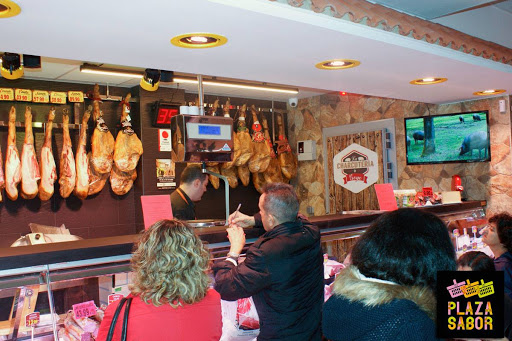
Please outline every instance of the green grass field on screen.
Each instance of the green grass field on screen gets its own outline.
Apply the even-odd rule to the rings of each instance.
[[[407,163],[429,163],[459,161],[474,161],[486,159],[482,149],[481,158],[479,158],[478,150],[474,149],[472,155],[469,153],[460,156],[460,147],[465,137],[470,134],[477,131],[488,131],[486,117],[485,113],[477,113],[481,119],[480,121],[473,121],[473,113],[469,114],[463,114],[459,115],[434,117],[433,121],[435,132],[435,141],[436,153],[423,157],[421,155],[423,151],[423,140],[418,140],[416,144],[413,137],[414,131],[424,131],[423,118],[411,119],[406,119],[406,134],[411,140],[410,147],[407,148]],[[460,121],[459,116],[464,117],[464,124]]]

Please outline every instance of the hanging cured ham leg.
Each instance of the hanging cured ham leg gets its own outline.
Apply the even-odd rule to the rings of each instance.
[[[98,193],[102,190],[105,185],[107,180],[109,177],[110,173],[101,174],[96,171],[92,163],[92,156],[90,151],[87,155],[87,158],[89,166],[89,179],[88,196],[90,196]]]
[[[253,131],[252,138],[252,155],[248,162],[249,171],[253,173],[258,172],[264,172],[267,168],[269,164],[270,160],[270,151],[267,144],[265,142],[265,138],[262,129],[261,125],[258,118],[257,111],[253,104],[250,109],[252,114],[253,119],[252,130]]]
[[[128,94],[124,100],[121,117],[121,123],[122,129],[118,133],[115,144],[114,157],[114,164],[110,173],[110,182],[113,192],[118,195],[124,195],[132,188],[133,182],[137,176],[136,167],[143,150],[142,144],[132,128],[129,117],[130,109],[129,101],[132,94]]]
[[[16,111],[13,105],[9,113],[8,134],[6,158],[5,174],[6,190],[7,197],[11,200],[17,200],[18,196],[18,185],[21,180],[21,162],[19,156],[18,150],[16,146]]]
[[[239,140],[239,145],[240,153],[235,162],[234,163],[235,166],[240,166],[244,165],[248,162],[252,155],[252,142],[251,137],[247,128],[245,119],[246,117],[246,106],[245,103],[239,111],[239,114],[237,130],[237,136]]]
[[[129,192],[133,185],[134,180],[137,178],[137,174],[136,169],[127,172],[123,172],[119,170],[115,164],[114,164],[111,171],[110,176],[110,181],[111,187],[114,193],[118,195],[123,195]]]
[[[45,125],[45,139],[41,151],[40,165],[41,173],[41,179],[39,185],[39,198],[43,201],[49,200],[54,192],[54,184],[57,179],[56,166],[52,151],[52,140],[51,142],[52,135],[53,121],[55,117],[55,109],[53,106],[50,110],[48,117],[48,121]]]
[[[21,158],[21,196],[26,199],[33,199],[38,193],[38,182],[40,179],[40,172],[35,150],[34,145],[34,139],[32,129],[32,119],[31,108],[27,105],[25,113],[25,138]]]
[[[83,115],[81,127],[78,146],[76,156],[76,184],[74,189],[74,193],[77,197],[81,199],[85,199],[88,195],[89,183],[89,168],[87,154],[86,150],[87,134],[87,123],[90,117],[92,108],[90,105],[89,108]]]
[[[121,129],[118,134],[115,142],[114,155],[114,162],[118,169],[123,172],[128,172],[134,170],[136,167],[143,150],[142,144],[132,128],[129,117],[130,109],[129,101],[132,94],[128,94],[124,100],[121,118]]]
[[[75,161],[73,153],[71,140],[69,132],[69,113],[67,109],[63,109],[63,144],[60,161],[60,168],[59,166],[60,174],[59,184],[60,186],[60,195],[64,198],[68,198],[72,192],[75,186],[76,182],[76,168]]]
[[[296,155],[293,154],[290,146],[284,132],[283,120],[281,115],[277,115],[277,124],[279,128],[278,157],[280,162],[282,173],[287,179],[291,179],[295,177],[297,173],[298,161]]]
[[[268,122],[266,118],[263,118],[262,124],[263,126],[265,141],[269,147],[271,159],[270,160],[269,165],[264,173],[263,177],[265,183],[284,182],[283,176],[282,174],[280,162],[275,153],[272,144],[271,138],[269,133]],[[261,182],[261,177],[256,180]],[[254,181],[255,185],[256,187],[256,181]],[[261,189],[261,183],[260,186]]]
[[[103,119],[99,106],[100,101],[99,86],[97,83],[94,87],[93,96],[93,116],[96,123],[96,127],[92,135],[91,142],[91,147],[92,157],[91,161],[94,168],[97,173],[102,174],[110,173],[112,167],[115,142],[113,137]]]

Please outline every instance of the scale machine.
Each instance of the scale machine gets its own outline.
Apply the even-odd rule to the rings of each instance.
[[[183,115],[177,115],[171,118],[171,124],[172,146],[174,153],[172,153],[173,161],[178,162],[228,162],[232,160],[233,146],[233,119],[229,117],[215,116]]]
[[[196,115],[176,115],[171,118],[171,132],[172,150],[171,157],[174,162],[197,163],[202,163],[202,172],[208,174],[218,177],[224,181],[225,189],[225,220],[222,225],[228,225],[229,209],[229,186],[227,178],[220,174],[206,170],[206,162],[228,162],[232,161],[233,147],[233,119],[229,117]],[[193,225],[192,221],[188,223]]]

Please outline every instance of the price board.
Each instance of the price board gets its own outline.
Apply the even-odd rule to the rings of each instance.
[[[84,318],[95,315],[97,310],[97,308],[93,300],[85,302],[77,304],[76,304],[72,306],[74,315],[76,319],[83,318]]]
[[[10,88],[0,88],[0,100],[7,101],[13,101],[14,99],[14,90]]]
[[[31,102],[32,100],[32,90],[26,89],[15,89],[15,100],[18,101],[22,101]]]
[[[424,196],[427,197],[433,197],[433,188],[431,187],[423,187],[422,191]]]
[[[32,97],[32,101],[35,103],[49,103],[50,99],[49,98],[49,93],[48,91],[38,90],[33,90]]]
[[[84,95],[82,91],[68,91],[68,98],[69,102],[76,103],[80,103],[84,102]]]
[[[40,321],[40,313],[38,312],[32,312],[34,313],[27,314],[25,317],[25,321],[26,327],[32,327],[37,325]]]
[[[50,93],[50,102],[54,104],[66,104],[66,102],[67,94],[64,92],[57,92],[53,91],[51,92]]]

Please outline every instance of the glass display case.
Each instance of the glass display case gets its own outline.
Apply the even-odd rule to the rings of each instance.
[[[51,244],[46,244],[0,249],[0,340],[76,340],[87,339],[94,340],[94,334],[101,318],[101,312],[89,309],[91,305],[95,308],[105,307],[109,302],[127,294],[130,281],[130,259],[134,244],[138,238],[138,234]],[[323,252],[342,262],[357,239],[381,212],[372,214],[334,215],[310,218],[312,222],[321,228]],[[484,226],[486,222],[484,208],[486,202],[470,202],[458,204],[424,208],[438,214],[450,227]],[[214,259],[225,257],[229,249],[225,228],[217,228],[209,230],[196,229],[207,244]],[[260,229],[247,229],[246,248],[252,244],[260,234],[265,233]],[[91,315],[89,319],[74,319],[75,313]]]

